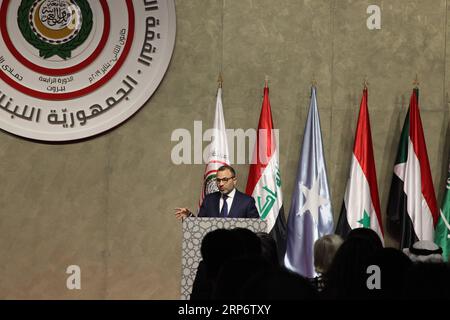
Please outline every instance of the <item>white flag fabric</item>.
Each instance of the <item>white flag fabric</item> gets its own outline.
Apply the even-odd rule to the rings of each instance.
[[[218,168],[224,165],[230,165],[228,145],[222,102],[222,88],[218,88],[217,94],[214,124],[211,137],[212,141],[205,152],[207,153],[207,158],[199,204],[200,207],[205,196],[210,193],[218,191],[218,189],[215,180]]]

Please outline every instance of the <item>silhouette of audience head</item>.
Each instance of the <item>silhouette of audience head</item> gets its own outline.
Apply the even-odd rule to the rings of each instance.
[[[261,254],[261,241],[259,237],[255,233],[248,229],[244,228],[235,228],[230,230],[231,236],[236,247],[232,248],[233,252],[232,253],[232,257],[235,258],[239,257],[260,256]]]
[[[405,274],[412,264],[411,260],[400,250],[392,248],[383,248],[377,250],[368,260],[368,265],[378,266],[380,273],[380,287],[370,291],[370,297],[378,299],[395,299],[401,297],[404,283],[403,279]],[[365,276],[369,278],[369,275]]]
[[[366,285],[367,275],[367,263],[370,256],[376,252],[378,244],[372,238],[368,238],[356,236],[352,236],[345,240],[336,253],[331,265],[327,273],[327,281],[323,291],[324,297],[333,299],[340,298],[344,299],[349,298],[353,299],[366,298],[368,294]]]
[[[257,232],[256,234],[260,240],[261,246],[261,255],[263,259],[264,259],[270,264],[274,266],[279,266],[278,254],[277,249],[276,243],[273,237],[267,233],[263,232]]]
[[[260,255],[261,251],[261,246],[259,238],[250,230],[243,228],[236,228],[231,230],[221,229],[217,229],[212,231],[205,235],[202,242],[200,251],[204,262],[209,273],[216,276],[221,266],[224,262],[233,258],[244,256]]]
[[[273,268],[267,261],[260,256],[251,255],[253,256],[242,256],[225,261],[222,265],[218,274],[212,293],[212,299],[227,300],[232,300],[239,299],[239,297],[243,287],[249,279],[255,275]]]
[[[235,241],[231,235],[229,230],[221,229],[217,229],[212,231],[205,235],[202,241],[201,247],[200,251],[205,265],[205,268],[210,277],[216,275],[221,264],[230,257],[232,256],[232,252],[233,244]]]
[[[228,267],[222,272],[224,265],[234,263],[234,259],[255,258],[261,259],[261,242],[257,235],[248,229],[242,228],[228,229],[217,229],[212,231],[205,235],[202,242],[200,251],[203,259],[199,265],[192,289],[191,299],[209,299],[213,297],[213,293],[217,292],[217,296],[225,298],[235,289],[231,285],[237,285],[228,270],[236,273],[235,264]],[[246,270],[239,267],[237,270],[242,271],[243,275],[247,274],[247,278],[253,270]],[[218,278],[224,279],[225,283],[221,280],[221,289],[217,290]]]
[[[257,273],[246,282],[241,291],[240,298],[246,300],[304,300],[317,299],[318,297],[317,292],[309,281],[299,275],[281,268],[274,268],[263,272]]]
[[[314,246],[314,264],[316,272],[323,274],[327,272],[330,266],[337,251],[342,244],[343,240],[339,235],[333,234],[329,234],[331,235],[326,235],[322,237],[315,241]]]
[[[383,244],[380,238],[377,233],[373,230],[369,228],[356,228],[351,230],[348,234],[346,239],[356,238],[359,239],[364,239],[370,242],[373,248],[377,249],[381,249],[383,246]]]
[[[423,241],[418,241],[413,244],[410,248],[403,249],[403,252],[414,262],[425,262],[438,263],[443,262],[442,252],[442,248],[441,248],[436,244],[432,241],[422,240]]]

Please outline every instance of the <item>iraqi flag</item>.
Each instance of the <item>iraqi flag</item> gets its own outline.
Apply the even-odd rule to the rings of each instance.
[[[417,88],[412,93],[408,112],[404,124],[400,139],[389,197],[387,215],[392,222],[399,224],[401,232],[401,248],[408,248],[415,242],[419,240],[434,240],[434,228],[437,222],[439,215],[431,174],[419,109],[419,103],[418,98],[419,92]]]
[[[364,227],[365,228],[370,228],[378,234],[382,242],[384,242],[380,205],[377,184],[376,172],[373,151],[370,123],[368,109],[368,95],[367,88],[364,88],[360,108],[351,163],[350,174],[346,188],[344,200],[339,219],[337,224],[336,233],[345,238],[352,229]]]
[[[277,245],[279,260],[283,261],[286,245],[286,223],[283,208],[283,198],[281,186],[281,177],[279,165],[279,157],[277,149],[269,98],[269,89],[266,82],[264,90],[264,97],[259,122],[256,143],[254,151],[252,163],[250,166],[246,190],[246,194],[250,195],[254,197],[261,220],[266,220],[269,232],[274,238]]]
[[[222,104],[222,88],[219,86],[217,94],[214,124],[211,137],[212,142],[207,148],[206,152],[208,156],[205,169],[203,180],[201,193],[199,201],[199,207],[200,207],[206,195],[218,191],[217,185],[215,181],[218,168],[224,165],[230,165],[229,156],[228,144]]]

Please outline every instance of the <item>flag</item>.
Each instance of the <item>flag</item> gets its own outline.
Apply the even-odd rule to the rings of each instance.
[[[208,158],[205,169],[201,193],[199,203],[199,207],[200,207],[205,196],[218,190],[215,180],[218,168],[224,165],[230,165],[229,156],[228,144],[222,104],[222,88],[218,87],[214,123],[212,134],[212,141],[207,151]]]
[[[345,238],[352,229],[364,227],[373,229],[379,236],[381,241],[384,243],[383,229],[382,225],[380,205],[378,191],[370,124],[368,109],[368,90],[364,87],[360,108],[351,162],[350,174],[348,179],[343,203],[339,219],[337,224],[336,233]]]
[[[312,87],[310,106],[305,128],[297,172],[297,176],[290,208],[287,227],[287,247],[284,262],[287,268],[305,277],[312,278],[316,276],[314,265],[314,259],[313,250],[315,241],[322,236],[333,233],[334,227],[332,209],[322,142],[320,120],[317,105],[316,88]]]
[[[286,225],[283,208],[283,199],[281,185],[281,176],[278,155],[273,127],[273,123],[269,98],[269,89],[266,82],[261,113],[259,119],[258,130],[252,163],[250,166],[246,188],[246,194],[253,196],[261,219],[267,222],[269,232],[274,238],[276,242],[280,263],[284,257],[286,242]]]
[[[440,218],[436,227],[435,238],[435,243],[441,247],[443,251],[442,255],[445,262],[450,261],[450,190],[450,162],[449,164],[446,186],[446,190],[442,206],[442,209],[440,213]]]
[[[389,195],[387,215],[392,222],[396,222],[401,224],[401,248],[408,248],[415,242],[419,240],[434,240],[434,226],[436,225],[439,213],[434,190],[421,120],[419,110],[418,89],[414,89],[410,101],[409,109],[404,124],[397,153],[396,162],[394,168],[394,172]]]

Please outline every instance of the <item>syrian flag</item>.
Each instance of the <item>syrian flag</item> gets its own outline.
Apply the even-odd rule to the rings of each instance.
[[[409,110],[407,114],[401,135],[389,197],[387,214],[390,220],[401,225],[401,248],[408,248],[415,242],[419,240],[434,240],[434,227],[437,222],[439,214],[433,185],[419,109],[418,95],[419,93],[418,89],[414,89],[411,96]]]
[[[216,107],[215,114],[214,124],[211,137],[212,141],[205,152],[207,152],[208,158],[206,164],[199,204],[200,207],[206,195],[218,191],[218,189],[215,180],[218,168],[224,165],[230,165],[229,157],[228,144],[222,104],[222,88],[219,86],[217,93]]]
[[[441,247],[443,251],[442,255],[445,262],[450,261],[450,163],[449,165],[446,186],[446,190],[440,214],[440,218],[438,223],[436,227],[435,239],[435,243]]]
[[[369,114],[368,111],[368,93],[367,88],[364,88],[360,108],[351,163],[350,175],[347,184],[344,200],[339,219],[337,224],[336,233],[345,238],[352,229],[364,227],[373,229],[379,236],[381,241],[384,242],[380,205],[377,184],[376,172],[373,151]]]
[[[297,177],[291,202],[291,206],[288,219],[287,240],[287,249],[284,261],[287,268],[305,277],[312,278],[316,275],[314,264],[314,242],[322,236],[333,233],[334,228],[333,217],[323,146],[319,115],[316,96],[316,89],[313,85],[311,92],[311,98],[309,111],[304,131],[303,140],[297,172]]]
[[[281,185],[281,177],[279,165],[279,157],[277,149],[273,127],[273,123],[269,98],[269,89],[266,82],[264,90],[264,97],[259,121],[257,138],[253,156],[253,160],[250,166],[246,189],[246,193],[254,197],[261,220],[266,220],[269,232],[274,238],[277,245],[279,259],[281,263],[284,257],[286,242],[286,223],[283,210],[283,199]]]

